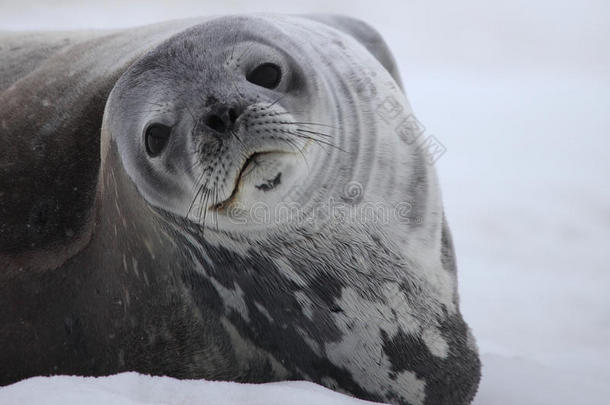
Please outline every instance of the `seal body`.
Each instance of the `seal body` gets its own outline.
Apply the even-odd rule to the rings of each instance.
[[[98,376],[128,370],[186,378],[202,378],[252,382],[305,379],[366,399],[405,404],[470,403],[481,375],[475,342],[459,311],[454,253],[433,168],[407,131],[411,115],[392,56],[379,35],[364,23],[340,16],[286,16],[258,15],[186,20],[124,31],[21,36],[2,34],[0,137],[2,206],[0,235],[2,272],[0,379],[4,385],[33,375],[62,373]]]

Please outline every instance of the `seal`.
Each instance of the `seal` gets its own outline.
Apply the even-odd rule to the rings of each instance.
[[[348,17],[319,15],[292,16],[258,15],[182,20],[122,31],[42,34],[0,34],[0,191],[2,195],[0,238],[2,271],[0,287],[0,383],[7,384],[30,376],[56,374],[103,375],[131,370],[149,374],[253,382],[304,379],[365,399],[410,405],[471,402],[481,374],[475,341],[459,310],[454,251],[434,169],[408,129],[412,115],[392,55],[379,34],[365,23]]]

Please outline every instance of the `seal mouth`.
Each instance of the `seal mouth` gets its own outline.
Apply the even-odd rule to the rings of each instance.
[[[284,154],[289,153],[282,151],[266,151],[262,152],[255,152],[249,155],[249,156],[244,162],[238,174],[235,179],[232,191],[228,198],[211,206],[209,210],[217,211],[221,211],[227,208],[233,203],[238,192],[241,181],[246,176],[252,171],[257,164],[257,159],[262,156],[269,155]],[[278,173],[271,181],[264,182],[259,186],[256,187],[265,191],[268,191],[280,184],[281,173],[279,170]]]

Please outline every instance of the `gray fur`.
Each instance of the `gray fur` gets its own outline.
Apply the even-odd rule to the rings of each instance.
[[[29,37],[27,51],[9,51],[20,39],[0,35],[1,72],[8,72],[0,92],[0,187],[5,203],[0,211],[0,262],[3,268],[0,296],[0,382],[5,384],[33,375],[57,373],[100,375],[128,370],[179,377],[256,382],[304,378],[362,398],[401,404],[469,404],[480,379],[480,365],[469,329],[460,315],[454,252],[433,168],[424,163],[422,152],[402,142],[393,129],[399,123],[379,116],[376,109],[387,99],[395,100],[403,115],[410,112],[391,53],[377,32],[356,20],[339,16],[264,16],[237,16],[173,22],[124,31],[63,35]],[[276,89],[264,89],[244,79],[251,67],[271,60],[282,68],[282,80]],[[142,139],[151,122],[172,126],[172,135],[163,155],[149,158]],[[207,128],[206,119],[228,105],[240,109],[233,132],[221,136]],[[258,223],[252,215],[258,203],[273,209],[287,205],[299,207],[299,218],[270,217]],[[388,221],[382,216],[408,202],[411,218],[401,216]],[[347,216],[339,220],[320,207],[331,201]],[[366,206],[385,209],[369,217],[360,214]]]

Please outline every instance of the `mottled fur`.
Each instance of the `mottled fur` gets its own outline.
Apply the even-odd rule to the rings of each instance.
[[[473,399],[481,374],[475,342],[459,311],[454,251],[433,168],[425,163],[422,151],[402,141],[393,129],[409,110],[393,58],[379,34],[360,21],[338,16],[235,16],[164,23],[126,31],[41,35],[0,34],[0,194],[0,278],[0,383],[5,384],[34,375],[58,373],[100,375],[129,370],[179,377],[258,382],[288,379],[307,379],[362,398],[404,404],[467,404]],[[231,222],[230,208],[260,200],[275,208],[274,194],[298,206],[303,219],[260,224]],[[270,58],[277,61],[288,79],[277,90],[263,90],[245,82],[240,71]],[[205,116],[226,103],[244,110],[234,137],[214,137],[200,124]],[[175,126],[171,145],[162,159],[148,159],[142,145],[143,128],[162,119]],[[253,184],[273,173],[273,192],[250,186],[236,174],[250,152],[283,148],[282,160],[267,160],[253,176]],[[400,107],[400,114],[390,120],[376,111],[388,99]],[[235,203],[222,212],[211,209],[226,198],[236,180]],[[318,207],[331,201],[348,217],[338,220]],[[382,212],[406,205],[408,215],[386,220]],[[359,209],[373,205],[385,211],[358,217]],[[345,185],[358,186],[355,195]]]

